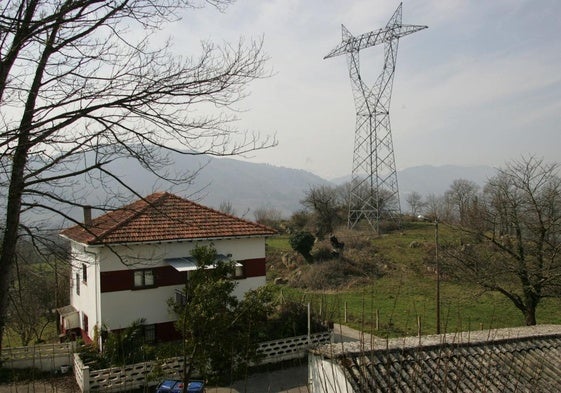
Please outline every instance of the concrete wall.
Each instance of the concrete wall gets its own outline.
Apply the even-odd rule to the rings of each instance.
[[[329,359],[325,359],[321,356],[310,353],[308,359],[308,370],[310,393],[353,393],[354,391],[351,385],[347,381],[341,367],[335,362]]]
[[[3,367],[16,369],[35,368],[44,371],[60,371],[61,366],[67,365],[71,366],[73,362],[73,355],[75,348],[75,342],[70,343],[52,344],[44,344],[22,347],[2,347],[1,357],[3,362]]]

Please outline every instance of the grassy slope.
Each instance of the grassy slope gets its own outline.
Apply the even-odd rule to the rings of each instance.
[[[320,308],[327,319],[332,319],[337,322],[344,322],[346,302],[347,324],[356,328],[379,335],[397,336],[417,334],[419,318],[423,335],[436,332],[436,285],[435,276],[427,271],[427,254],[434,255],[435,232],[433,223],[411,223],[401,232],[371,239],[378,253],[393,264],[394,268],[372,284],[337,292],[315,292],[283,288],[283,295],[310,301],[315,312],[319,312]],[[512,305],[504,296],[494,293],[483,293],[475,286],[451,282],[444,279],[441,284],[441,331],[449,332],[524,325],[524,321],[521,312]],[[561,299],[546,299],[539,305],[537,319],[540,324],[552,323],[561,324]],[[289,251],[290,247],[285,236],[269,240],[268,246],[273,250]],[[458,240],[458,234],[449,229],[441,226],[439,236],[441,242]],[[417,242],[420,247],[410,247],[411,242]],[[376,331],[377,314],[379,331]]]

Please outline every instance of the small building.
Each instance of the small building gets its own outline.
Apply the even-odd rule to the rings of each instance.
[[[145,324],[145,338],[150,341],[167,341],[180,337],[174,328],[175,315],[169,310],[168,301],[181,294],[188,278],[189,271],[195,270],[197,266],[190,253],[197,246],[213,245],[219,257],[235,260],[237,286],[234,294],[240,298],[249,290],[265,285],[266,264],[265,240],[276,233],[271,228],[220,212],[169,193],[158,192],[92,220],[90,211],[84,211],[84,223],[61,231],[61,235],[71,242],[71,263],[72,267],[70,305],[59,309],[62,333],[80,336],[88,343],[102,330],[115,331],[126,328],[139,319],[143,319]]]
[[[544,325],[528,327],[503,329],[390,339],[373,338],[367,342],[360,342],[326,345],[311,351],[309,355],[310,393],[436,392],[561,392],[561,325]]]

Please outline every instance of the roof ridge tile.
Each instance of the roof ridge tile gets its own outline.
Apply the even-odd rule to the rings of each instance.
[[[95,236],[94,242],[97,241],[101,241],[105,237],[111,233],[122,227],[136,217],[138,217],[142,212],[146,211],[149,207],[154,206],[156,202],[160,202],[168,193],[164,192],[162,193],[156,192],[146,197],[139,200],[133,202],[125,206],[108,213],[109,214],[116,212],[126,211],[134,205],[144,202],[144,206],[137,210],[132,210],[131,208],[132,214],[129,216],[124,218],[122,221],[118,222],[113,226],[103,231],[99,234]],[[158,195],[154,202],[148,202],[148,198],[152,197]],[[101,218],[107,215],[103,215],[92,220],[92,226],[95,226],[95,220]]]
[[[160,241],[173,241],[257,236],[264,237],[276,234],[275,230],[262,224],[257,223],[225,213],[167,192],[157,192],[96,218],[88,228],[78,225],[62,230],[61,235],[80,243],[92,245],[136,243]]]

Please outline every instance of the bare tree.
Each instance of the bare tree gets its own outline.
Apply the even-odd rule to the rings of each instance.
[[[6,1],[0,4],[0,112],[0,185],[3,190],[2,233],[0,256],[0,340],[6,321],[7,295],[19,237],[22,233],[35,234],[34,228],[22,219],[22,214],[58,215],[75,222],[67,213],[69,208],[89,205],[87,198],[91,185],[78,187],[77,178],[83,177],[98,187],[110,179],[134,194],[138,194],[112,171],[109,164],[132,158],[161,179],[177,183],[186,179],[169,173],[170,159],[165,153],[230,155],[270,146],[274,141],[262,140],[256,135],[236,132],[233,123],[236,117],[227,111],[244,96],[247,83],[264,75],[264,58],[261,42],[246,42],[220,47],[205,42],[198,57],[183,59],[171,54],[171,44],[153,47],[150,40],[156,29],[175,18],[180,8],[199,6],[187,0],[116,0],[112,1],[80,0],[50,1],[46,0]],[[208,0],[209,4],[219,7],[227,5],[229,0]],[[93,208],[106,209],[108,205],[100,203]],[[193,117],[196,107],[202,115]]]
[[[33,245],[26,241],[19,241],[14,272],[10,290],[8,294],[9,300],[9,310],[7,327],[19,337],[22,345],[28,345],[32,340],[38,342],[43,339],[43,334],[49,324],[53,327],[56,316],[51,312],[58,307],[65,305],[69,295],[69,266],[57,257],[61,254],[58,250],[37,250]]]
[[[541,160],[532,157],[510,163],[488,182],[485,188],[485,209],[479,210],[486,219],[486,229],[478,230],[468,229],[474,235],[469,243],[448,251],[448,255],[452,257],[452,273],[476,283],[488,290],[499,292],[508,298],[523,313],[526,325],[536,325],[536,309],[544,297],[561,297],[561,179],[558,175],[558,164],[546,164]]]
[[[253,214],[256,222],[260,224],[266,225],[274,228],[278,228],[281,220],[282,220],[282,212],[274,207],[261,207],[254,210]]]
[[[438,221],[447,220],[450,214],[448,206],[444,197],[433,194],[429,194],[426,199],[425,213],[429,219],[434,220],[440,220]]]
[[[219,211],[226,214],[232,215],[236,215],[236,212],[231,202],[232,201],[222,201],[219,206],[218,211]]]
[[[445,197],[447,201],[456,213],[458,222],[462,225],[468,224],[469,210],[475,202],[476,204],[479,188],[479,187],[475,182],[464,179],[455,179],[449,189],[445,194]]]
[[[342,217],[343,209],[345,209],[343,195],[340,188],[325,186],[312,187],[305,193],[305,197],[301,202],[305,207],[309,208],[313,211],[316,229],[316,236],[321,240],[328,234],[332,233],[338,224],[342,223]]]
[[[417,192],[413,191],[413,192],[409,193],[406,198],[406,201],[410,207],[412,216],[416,217],[421,211],[426,204],[427,203],[423,202],[421,194]]]

